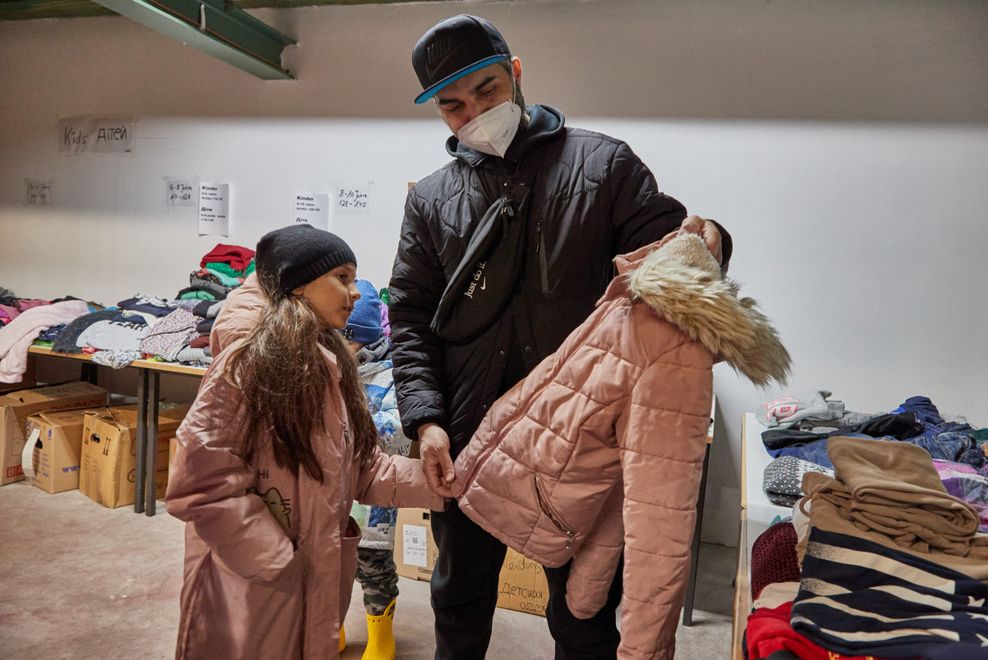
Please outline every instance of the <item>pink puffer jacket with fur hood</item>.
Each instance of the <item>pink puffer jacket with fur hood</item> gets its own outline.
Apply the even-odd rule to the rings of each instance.
[[[684,234],[663,245],[654,244],[615,260],[619,272],[591,316],[566,339],[559,349],[493,405],[471,442],[456,460],[456,490],[463,512],[490,533],[524,555],[549,567],[574,561],[567,586],[567,604],[577,617],[590,618],[603,606],[620,559],[624,554],[620,658],[674,658],[676,628],[689,566],[689,552],[712,397],[712,365],[722,358],[758,385],[787,378],[790,356],[752,299],[739,298],[737,286],[724,278],[699,236]]]

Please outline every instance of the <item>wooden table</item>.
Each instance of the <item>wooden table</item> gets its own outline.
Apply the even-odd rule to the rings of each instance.
[[[202,377],[206,370],[200,367],[142,359],[133,361],[127,368],[138,369],[137,410],[136,467],[134,509],[135,513],[144,513],[148,516],[155,516],[157,502],[155,480],[156,471],[160,375],[164,373],[198,377]],[[81,363],[81,379],[96,384],[97,367],[102,366],[92,360],[91,355],[58,353],[47,347],[31,346],[28,352],[32,356],[73,360]]]

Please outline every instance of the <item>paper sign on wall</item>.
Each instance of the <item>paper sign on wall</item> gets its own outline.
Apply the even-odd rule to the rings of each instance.
[[[95,115],[93,116],[76,116],[60,117],[57,122],[58,150],[63,153],[129,153],[134,149],[135,115]]]
[[[424,526],[412,525],[406,525],[402,526],[403,532],[403,562],[408,565],[423,567],[427,567],[427,531]]]
[[[165,177],[166,206],[171,207],[195,207],[197,199],[197,186],[195,178]]]
[[[352,181],[350,182],[336,182],[333,187],[333,215],[364,214],[368,213],[373,209],[374,181]]]
[[[229,184],[211,183],[202,182],[199,187],[199,236],[212,235],[229,236]]]
[[[50,206],[54,203],[53,194],[53,184],[51,180],[31,179],[26,179],[26,201],[28,205],[35,206]]]
[[[295,198],[294,223],[305,223],[324,230],[329,230],[329,193],[296,193]]]

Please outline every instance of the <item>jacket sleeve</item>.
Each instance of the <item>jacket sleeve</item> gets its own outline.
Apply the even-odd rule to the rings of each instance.
[[[196,401],[177,433],[178,447],[169,476],[166,498],[168,512],[193,526],[196,533],[228,568],[243,578],[262,583],[274,581],[295,556],[293,544],[260,497],[246,492],[253,483],[253,470],[239,454],[242,440],[237,412],[241,402],[240,391],[225,380],[220,370],[213,370],[207,375]]]
[[[398,408],[406,436],[415,440],[419,426],[433,421],[445,427],[447,420],[444,390],[442,342],[432,331],[430,325],[445,287],[445,275],[432,243],[427,221],[418,207],[421,202],[412,189],[408,194],[398,249],[389,286],[389,315],[392,331],[394,372]]]
[[[423,472],[420,460],[401,456],[389,456],[377,449],[371,462],[366,466],[357,466],[355,499],[362,504],[391,507],[421,507],[439,511],[445,508],[444,498],[434,493],[429,487]]]
[[[608,497],[593,527],[574,556],[567,581],[566,596],[567,606],[577,619],[588,619],[596,615],[605,605],[624,549],[623,542],[623,520],[624,490],[619,479]]]
[[[610,165],[610,181],[612,196],[612,213],[611,217],[613,242],[611,246],[611,256],[629,253],[659,240],[672,231],[678,228],[687,215],[686,209],[679,201],[661,192],[652,173],[627,144],[621,142],[616,150]],[[723,266],[725,271],[732,253],[732,240],[730,235],[720,224],[715,222],[722,235]]]
[[[698,344],[684,340],[668,350],[649,366],[633,386],[626,411],[618,421],[617,434],[624,484],[623,516],[625,536],[620,658],[673,658],[677,625],[689,569],[689,554],[708,426],[712,387],[710,356]]]

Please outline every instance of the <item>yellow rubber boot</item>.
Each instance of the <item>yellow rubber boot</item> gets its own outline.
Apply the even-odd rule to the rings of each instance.
[[[338,647],[338,652],[341,653],[345,650],[346,646],[346,641],[345,628],[341,625]]]
[[[382,615],[377,616],[367,615],[367,624],[368,642],[361,660],[394,660],[396,653],[396,644],[393,634],[393,623],[396,601],[392,600]]]

